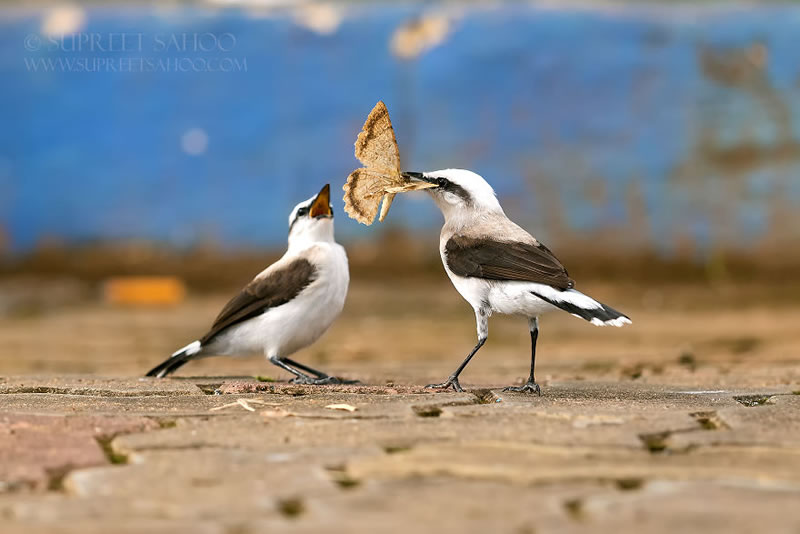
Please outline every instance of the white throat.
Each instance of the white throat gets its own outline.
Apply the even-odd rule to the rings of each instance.
[[[290,230],[288,240],[288,246],[289,250],[304,249],[315,243],[323,242],[334,243],[334,226],[332,218],[312,219],[298,219]]]

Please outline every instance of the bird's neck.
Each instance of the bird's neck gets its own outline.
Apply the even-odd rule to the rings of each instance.
[[[331,243],[335,242],[334,238],[333,223],[329,224],[318,224],[311,227],[293,228],[289,235],[288,242],[288,250],[302,250],[316,243],[324,242]]]
[[[477,206],[459,209],[456,207],[448,205],[440,207],[445,220],[445,227],[457,232],[474,226],[488,220],[506,217],[502,209],[499,205],[486,207]]]

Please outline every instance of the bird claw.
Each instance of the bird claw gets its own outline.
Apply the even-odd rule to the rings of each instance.
[[[525,384],[521,386],[511,386],[505,387],[502,391],[518,392],[525,393],[535,393],[541,396],[541,390],[539,385],[535,382],[530,381]]]
[[[425,386],[425,388],[432,389],[441,389],[445,390],[451,387],[457,392],[462,392],[464,391],[459,382],[457,377],[451,376],[448,380],[442,383],[436,384],[429,384]]]
[[[349,380],[331,376],[319,378],[303,377],[297,377],[290,380],[288,383],[304,385],[329,385],[333,384],[337,385],[342,384],[354,384],[361,383],[357,380]]]

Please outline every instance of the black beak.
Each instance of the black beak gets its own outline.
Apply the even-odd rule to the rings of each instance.
[[[433,178],[428,178],[424,176],[422,172],[416,172],[409,171],[405,172],[401,172],[401,176],[408,179],[413,182],[422,182],[434,184],[438,185],[437,179]]]

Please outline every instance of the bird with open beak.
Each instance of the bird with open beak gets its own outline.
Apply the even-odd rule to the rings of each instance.
[[[341,379],[326,374],[289,358],[293,353],[312,344],[324,333],[338,316],[343,308],[349,284],[348,260],[344,248],[334,241],[333,211],[330,202],[330,187],[326,184],[318,195],[298,204],[289,217],[288,249],[280,259],[260,273],[226,304],[205,335],[177,351],[170,357],[148,372],[146,376],[165,377],[191,360],[219,355],[243,355],[261,352],[275,365],[294,375],[293,383],[318,384],[342,383]]]
[[[525,385],[505,388],[506,390],[541,394],[541,390],[535,379],[534,373],[540,314],[560,309],[597,326],[609,325],[618,327],[632,323],[627,316],[574,289],[574,283],[564,267],[547,247],[506,217],[492,187],[479,175],[468,170],[449,169],[433,172],[404,172],[403,176],[412,181],[424,182],[435,186],[427,190],[446,219],[440,235],[440,255],[447,274],[458,291],[474,309],[477,325],[478,342],[454,373],[444,382],[427,386],[434,388],[452,388],[460,392],[459,375],[488,338],[488,319],[493,312],[527,317],[531,339],[531,357],[530,374]]]

